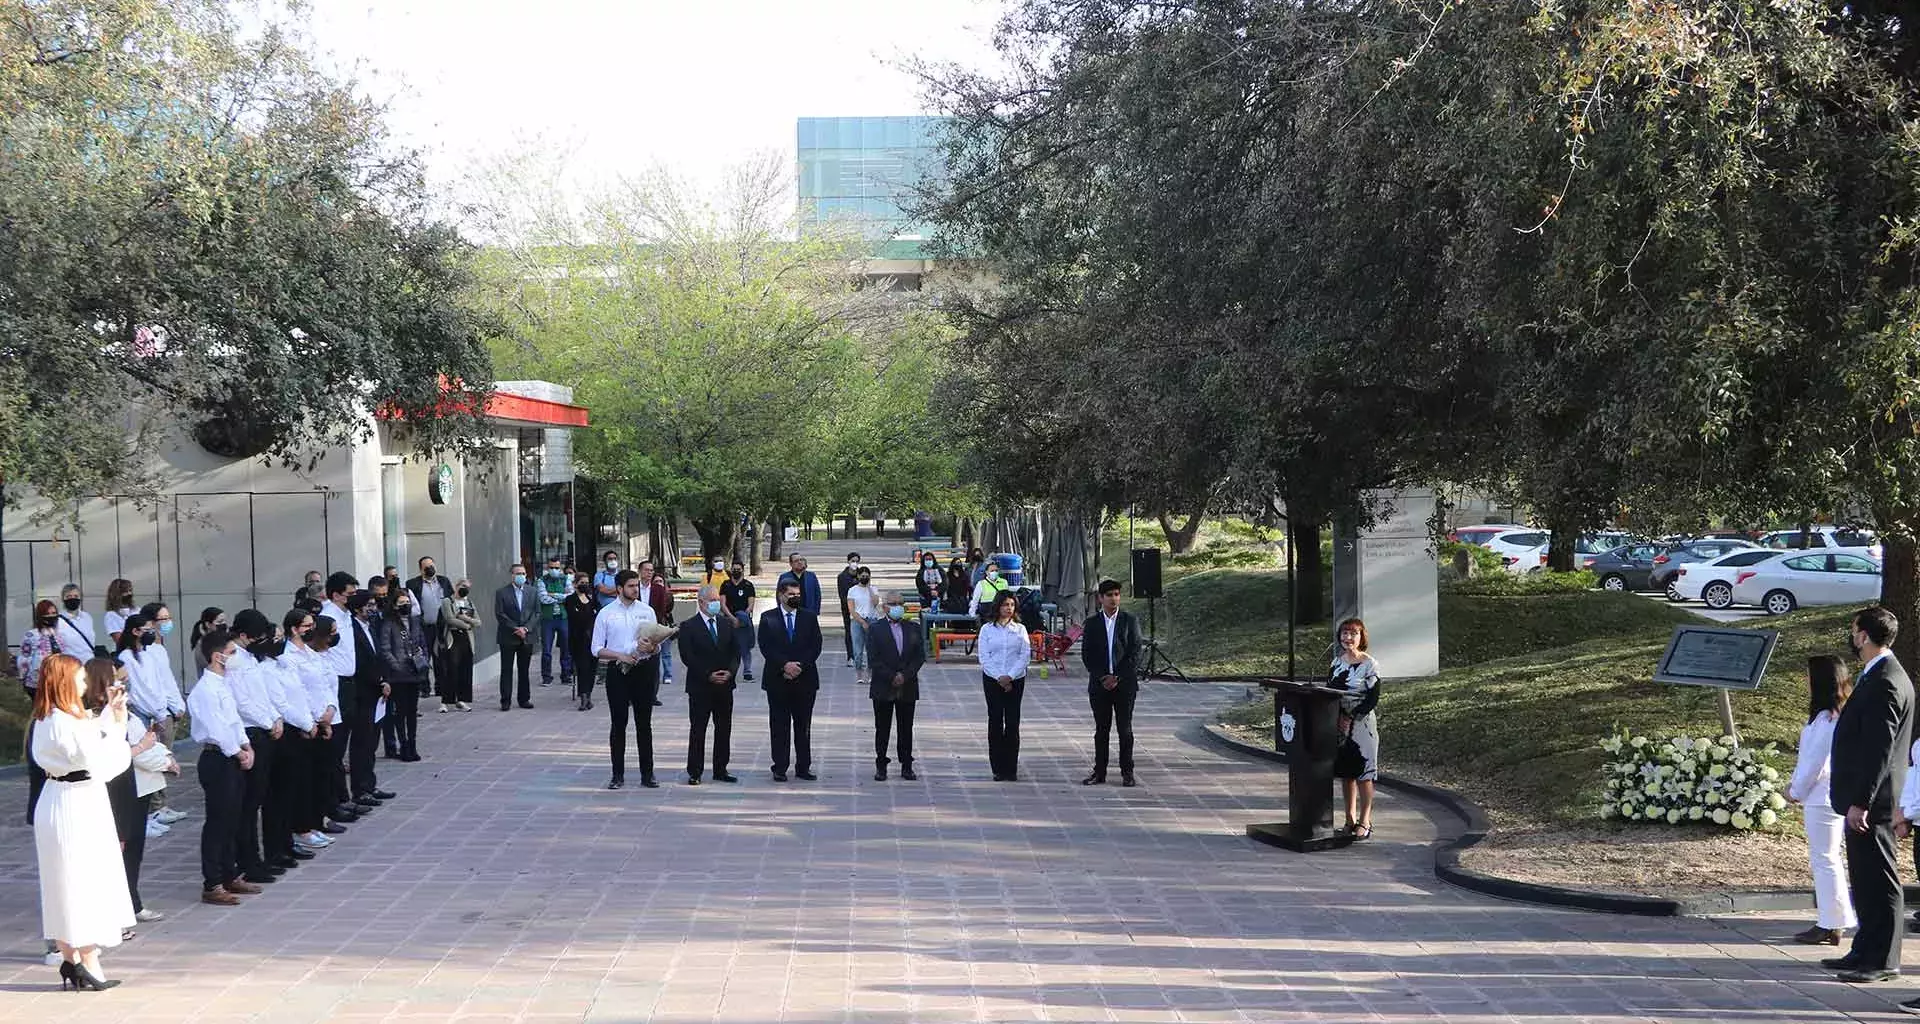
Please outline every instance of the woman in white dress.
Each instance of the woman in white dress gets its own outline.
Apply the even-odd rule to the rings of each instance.
[[[1380,677],[1377,665],[1368,652],[1369,638],[1363,621],[1352,617],[1339,623],[1336,633],[1336,649],[1330,668],[1329,686],[1347,692],[1341,699],[1339,726],[1343,739],[1335,758],[1334,775],[1342,780],[1347,830],[1355,841],[1371,838],[1371,813],[1378,770],[1379,741],[1375,711],[1379,695]]]
[[[978,637],[978,652],[988,713],[987,735],[990,761],[994,781],[1018,781],[1019,726],[1027,671],[1032,651],[1029,635],[1018,619],[1018,600],[1012,593],[1001,592],[992,608],[993,619],[980,627]]]
[[[78,659],[62,654],[46,658],[34,699],[32,757],[48,774],[48,783],[35,811],[34,822],[44,936],[54,941],[64,957],[61,965],[62,985],[97,991],[119,984],[106,979],[98,957],[100,948],[117,946],[135,920],[107,789],[107,781],[127,770],[132,756],[126,737],[127,709],[124,688],[112,687],[105,710],[98,717],[85,712],[83,665]]]
[[[1787,789],[1788,798],[1802,807],[1804,831],[1808,840],[1810,868],[1814,883],[1817,918],[1814,926],[1794,936],[1796,943],[1838,945],[1845,932],[1857,926],[1844,861],[1844,816],[1834,812],[1829,801],[1830,759],[1834,730],[1839,714],[1851,692],[1851,682],[1844,661],[1829,655],[1809,658],[1809,720],[1800,733],[1796,766]]]

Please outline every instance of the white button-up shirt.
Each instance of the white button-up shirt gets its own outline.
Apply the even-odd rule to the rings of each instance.
[[[191,736],[196,742],[216,746],[228,757],[236,756],[248,742],[236,701],[226,678],[210,668],[201,677],[187,698]]]
[[[996,621],[983,625],[978,633],[977,650],[983,674],[994,678],[1005,677],[1020,679],[1025,677],[1032,652],[1030,639],[1024,627],[1017,620],[1010,626],[1001,626]]]
[[[314,727],[314,717],[309,707],[306,691],[296,669],[287,659],[287,653],[259,664],[259,672],[268,685],[269,694],[279,718],[287,725],[309,733]]]
[[[341,677],[350,677],[357,673],[356,646],[352,630],[354,620],[351,614],[331,600],[322,602],[321,614],[333,621],[339,641],[324,654],[334,675]]]
[[[642,661],[655,655],[638,653],[639,631],[642,626],[658,623],[657,617],[651,608],[643,601],[626,602],[624,598],[618,598],[600,610],[595,619],[591,649],[596,656],[603,650],[609,650],[618,654],[637,655]]]
[[[130,649],[122,652],[117,659],[127,667],[129,676],[128,694],[130,706],[146,718],[154,720],[164,717],[180,717],[186,711],[186,703],[174,678],[171,661],[163,649],[156,644],[147,647],[137,654]]]
[[[62,608],[56,621],[56,632],[60,635],[63,648],[71,652],[75,646],[86,653],[79,655],[84,660],[91,656],[93,647],[97,644],[94,624],[91,614],[84,610],[68,612]]]
[[[1102,611],[1106,636],[1108,674],[1115,674],[1117,667],[1115,655],[1116,651],[1117,612],[1110,615]]]
[[[325,654],[290,645],[283,657],[295,671],[306,697],[310,715],[316,723],[331,708],[338,720],[337,704],[339,683]]]
[[[278,713],[257,659],[244,649],[237,650],[226,666],[228,687],[238,707],[239,714],[246,727],[270,730],[279,718]]]

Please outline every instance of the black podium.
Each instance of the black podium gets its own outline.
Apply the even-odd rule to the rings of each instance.
[[[1319,680],[1264,680],[1262,685],[1274,690],[1275,714],[1275,748],[1288,756],[1289,821],[1247,826],[1247,835],[1262,842],[1299,852],[1313,852],[1351,845],[1351,837],[1333,829],[1334,787],[1333,767],[1340,740],[1338,722],[1340,701],[1345,691],[1332,689]]]

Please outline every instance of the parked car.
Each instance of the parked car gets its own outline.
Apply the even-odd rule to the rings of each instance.
[[[1652,589],[1650,577],[1656,557],[1665,553],[1668,546],[1652,542],[1634,542],[1617,547],[1594,558],[1588,569],[1597,575],[1600,588],[1611,591],[1639,591]]]
[[[1538,571],[1545,565],[1548,534],[1539,530],[1515,529],[1502,531],[1487,539],[1483,545],[1501,556],[1503,564],[1508,572],[1520,574]]]
[[[1735,578],[1732,597],[1733,603],[1759,606],[1769,614],[1784,614],[1802,606],[1869,603],[1878,599],[1881,592],[1881,566],[1871,559],[1850,553],[1786,553],[1781,557],[1739,570]]]
[[[1877,536],[1869,530],[1818,525],[1805,533],[1797,529],[1769,532],[1758,540],[1761,546],[1779,550],[1818,550],[1826,552],[1854,554],[1877,561],[1883,558],[1883,548]]]
[[[1703,563],[1682,565],[1673,582],[1674,589],[1682,600],[1702,600],[1711,608],[1718,610],[1728,608],[1733,602],[1733,583],[1740,571],[1766,561],[1786,556],[1785,552],[1762,548],[1748,548],[1735,551]]]
[[[1590,569],[1599,556],[1616,549],[1630,542],[1635,538],[1623,531],[1601,531],[1582,535],[1577,538],[1575,548],[1574,569]]]
[[[1654,559],[1654,566],[1649,576],[1650,589],[1664,592],[1669,600],[1677,602],[1682,600],[1674,586],[1674,581],[1683,566],[1710,561],[1734,551],[1756,548],[1753,543],[1738,540],[1718,539],[1714,540],[1695,540],[1676,545]]]
[[[1524,530],[1529,528],[1518,524],[1481,524],[1459,527],[1449,532],[1448,539],[1454,542],[1484,546],[1497,534],[1513,530]]]

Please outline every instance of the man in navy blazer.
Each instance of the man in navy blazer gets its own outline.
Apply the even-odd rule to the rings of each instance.
[[[790,556],[790,569],[779,577],[776,586],[782,586],[791,581],[795,582],[801,587],[802,607],[816,615],[820,613],[822,605],[822,594],[818,576],[809,570],[807,560],[796,552]]]
[[[875,781],[886,781],[888,732],[897,725],[897,751],[902,778],[910,781],[918,779],[913,764],[913,724],[915,707],[919,694],[918,677],[925,659],[924,642],[919,623],[904,621],[904,610],[897,593],[890,591],[883,595],[887,619],[868,628],[867,637],[867,658],[872,674],[868,692],[874,709],[876,757]]]
[[[800,780],[812,781],[810,733],[812,716],[819,687],[817,663],[824,646],[817,613],[806,608],[800,581],[784,576],[777,589],[777,605],[762,614],[757,627],[757,642],[763,658],[762,688],[767,693],[773,753],[772,774],[775,781],[787,782],[790,749],[795,773]]]

